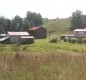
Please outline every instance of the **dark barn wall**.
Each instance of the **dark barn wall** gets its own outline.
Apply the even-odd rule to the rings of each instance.
[[[35,36],[35,31],[33,30],[29,30],[30,37],[31,36]]]
[[[29,30],[29,33],[32,37],[33,35],[35,39],[43,39],[47,37],[47,30],[45,28],[41,27],[36,30]]]
[[[39,39],[43,39],[47,37],[47,30],[46,29],[41,27],[42,28],[37,29],[35,33],[35,38]]]

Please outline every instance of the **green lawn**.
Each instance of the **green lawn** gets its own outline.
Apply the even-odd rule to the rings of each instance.
[[[35,43],[33,44],[22,45],[18,44],[0,44],[0,52],[3,53],[11,54],[14,53],[12,54],[17,53],[23,53],[21,52],[30,53],[38,53],[36,54],[41,53],[39,54],[46,53],[56,53],[60,51],[60,52],[69,51],[73,52],[86,53],[86,44],[74,44],[66,42],[60,41],[56,43],[49,43],[49,40],[47,39],[42,39],[40,40],[35,40]]]

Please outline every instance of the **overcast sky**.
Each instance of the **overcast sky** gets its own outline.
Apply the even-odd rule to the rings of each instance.
[[[68,17],[72,15],[72,12],[76,11],[76,9],[77,9],[81,10],[85,15],[86,13],[86,0],[0,0],[0,16],[5,16],[6,18],[10,18],[10,19],[14,17],[16,15],[18,15],[23,18],[24,17],[26,16],[26,12],[29,11],[35,12],[38,13],[40,13],[44,19],[46,17],[49,18],[55,18],[59,17],[60,18],[64,18]]]

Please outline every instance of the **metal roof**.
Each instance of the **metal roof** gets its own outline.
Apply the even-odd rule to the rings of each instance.
[[[76,30],[72,30],[75,31],[86,31],[86,29],[74,29]]]
[[[23,35],[27,35],[28,37],[29,33],[27,32],[8,32],[8,35],[18,35],[22,36]]]
[[[41,27],[33,27],[28,30],[36,30],[40,28]]]
[[[10,37],[4,37],[0,39],[0,42],[5,40],[9,38]]]

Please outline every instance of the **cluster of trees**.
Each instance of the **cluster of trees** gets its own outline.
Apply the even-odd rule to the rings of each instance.
[[[71,22],[71,30],[78,29],[86,28],[86,15],[83,15],[82,11],[78,10],[75,10],[77,11],[72,13]]]
[[[5,33],[8,31],[26,31],[30,28],[34,26],[41,26],[43,24],[43,20],[41,14],[29,11],[27,11],[26,16],[25,18],[22,18],[18,15],[16,15],[12,20],[8,19],[4,18],[6,17],[1,16],[0,19],[0,34]]]

